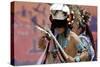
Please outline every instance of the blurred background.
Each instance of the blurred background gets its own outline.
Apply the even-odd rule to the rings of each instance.
[[[40,38],[42,35],[41,31],[40,31],[35,28],[35,24],[33,23],[37,23],[41,25],[42,26],[50,25],[51,24],[49,20],[50,10],[50,5],[45,3],[39,3],[23,2],[14,2],[14,12],[13,10],[10,12],[14,14],[14,58],[13,56],[11,60],[16,64],[14,65],[23,65],[32,64],[36,64],[36,63],[38,60],[43,51],[39,48],[38,47],[38,42]],[[94,39],[96,47],[97,45],[97,7],[95,6],[88,6],[88,5],[86,6],[80,5],[81,8],[85,8],[88,12],[90,12],[92,17],[91,21],[89,25],[90,25],[90,28],[92,32]]]

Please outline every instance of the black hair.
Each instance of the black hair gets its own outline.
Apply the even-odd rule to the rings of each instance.
[[[93,36],[91,31],[87,23],[86,25],[86,35],[89,36],[90,40],[92,44],[92,46],[95,50],[95,46]]]
[[[81,34],[85,32],[86,36],[88,36],[89,37],[92,44],[92,46],[95,50],[95,46],[93,36],[91,31],[88,25],[89,24],[80,25],[79,23],[79,28],[81,28],[82,29],[80,33]]]
[[[67,19],[65,18],[64,20],[52,19],[52,16],[50,16],[50,20],[52,24],[51,25],[51,30],[54,35],[54,32],[55,28],[64,28],[65,29],[64,34],[65,38],[67,33],[68,27]]]

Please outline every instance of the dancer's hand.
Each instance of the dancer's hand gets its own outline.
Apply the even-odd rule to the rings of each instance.
[[[46,41],[44,36],[40,38],[39,43],[39,49],[40,47],[43,51],[46,47]]]
[[[51,40],[51,36],[48,34],[43,32],[43,37],[47,39],[47,40]]]
[[[67,62],[75,62],[74,58],[68,55]]]

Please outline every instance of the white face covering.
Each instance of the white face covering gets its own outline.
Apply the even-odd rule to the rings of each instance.
[[[54,18],[52,19],[58,19],[62,20],[66,18],[66,15],[63,14],[66,13],[67,15],[71,13],[70,12],[69,7],[63,4],[53,4],[50,8],[52,17]],[[56,14],[54,13],[57,12]]]
[[[53,19],[58,19],[62,20],[66,18],[66,15],[65,17],[62,11],[59,11],[55,14],[57,15],[54,15],[52,14]]]

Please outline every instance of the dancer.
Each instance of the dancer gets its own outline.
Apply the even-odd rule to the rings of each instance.
[[[51,12],[50,16],[51,26],[51,30],[52,32],[56,37],[59,43],[68,56],[67,61],[68,62],[74,62],[87,61],[88,59],[88,54],[87,50],[83,47],[81,42],[77,35],[73,32],[71,31],[68,25],[67,19],[70,13],[70,11],[69,7],[63,4],[53,4],[50,8]],[[44,49],[46,47],[45,37],[46,37],[46,39],[51,38],[47,36],[43,36],[40,40],[39,43],[40,48]],[[54,47],[52,47],[50,51],[49,49],[49,55],[51,55],[51,56],[47,58],[51,58],[47,61],[51,61],[52,59],[53,54],[51,52],[55,51],[54,50]],[[53,42],[52,44],[56,44],[52,41]],[[49,45],[51,46],[51,44]]]

